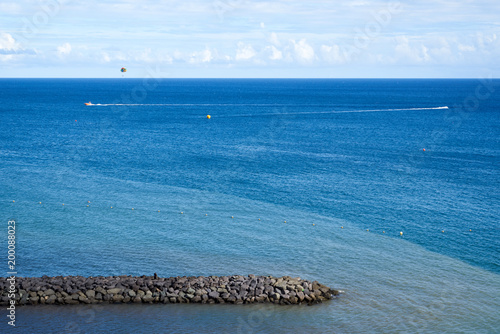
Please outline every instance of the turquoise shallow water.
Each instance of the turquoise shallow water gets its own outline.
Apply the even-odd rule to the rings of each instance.
[[[290,275],[316,280],[346,292],[337,301],[312,307],[231,306],[113,306],[95,309],[34,307],[19,309],[19,326],[27,332],[102,332],[106,331],[171,332],[403,332],[494,333],[500,331],[499,228],[499,82],[468,80],[143,80],[13,80],[1,80],[0,133],[0,220],[17,219],[18,272],[21,276],[145,274],[157,273],[164,276],[250,274]],[[88,101],[102,105],[83,106]]]

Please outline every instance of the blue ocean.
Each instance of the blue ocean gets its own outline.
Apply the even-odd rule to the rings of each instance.
[[[164,305],[40,306],[18,307],[15,330],[7,325],[6,310],[1,311],[0,332],[52,333],[500,333],[500,80],[329,79],[119,79],[0,79],[0,252],[7,254],[7,221],[16,220],[16,267],[19,277],[79,275],[89,276],[140,275],[181,276],[251,274],[298,277],[314,280],[343,291],[337,299],[315,306],[235,305]],[[7,277],[7,255],[0,276]]]

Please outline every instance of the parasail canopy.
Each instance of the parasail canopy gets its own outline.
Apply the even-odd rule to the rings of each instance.
[[[124,67],[122,67],[121,70],[121,72],[127,72],[127,69]]]

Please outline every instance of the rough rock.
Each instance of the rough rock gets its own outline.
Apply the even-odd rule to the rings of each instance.
[[[162,278],[157,276],[147,276],[135,277],[123,276],[99,277],[63,276],[53,277],[46,276],[30,278],[16,277],[15,283],[16,291],[14,299],[18,305],[55,304],[59,305],[109,303],[199,303],[207,304],[222,303],[240,304],[259,303],[273,303],[281,305],[309,303],[318,303],[335,298],[340,292],[323,285],[316,281],[312,282],[298,278],[247,275],[196,277],[178,277]],[[5,278],[0,278],[0,305],[4,306],[10,303],[9,292],[10,282]]]

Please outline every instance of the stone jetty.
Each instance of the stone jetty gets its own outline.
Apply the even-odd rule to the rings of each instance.
[[[167,304],[171,303],[234,304],[271,303],[282,305],[319,303],[334,298],[339,292],[317,282],[288,277],[257,276],[253,275],[243,276],[173,277],[163,278],[155,276],[120,276],[100,277],[64,276],[50,277],[46,276],[29,278],[17,277],[13,281],[6,278],[0,278],[1,305],[9,305],[14,298],[16,305],[54,304],[58,305],[77,304],[129,303],[145,304],[162,303]],[[10,293],[15,285],[15,294]]]

